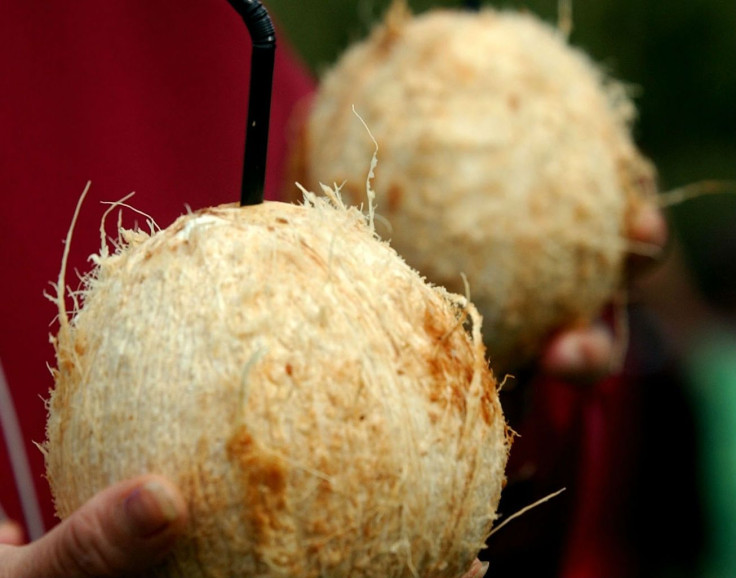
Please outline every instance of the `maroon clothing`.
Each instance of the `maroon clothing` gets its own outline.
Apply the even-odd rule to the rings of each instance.
[[[65,237],[76,203],[88,180],[92,183],[74,235],[66,283],[76,288],[78,281],[75,270],[88,271],[87,256],[99,250],[102,201],[117,201],[133,190],[137,194],[128,202],[165,226],[186,209],[239,201],[248,93],[251,41],[242,19],[225,0],[170,1],[130,0],[115,2],[96,0],[55,1],[18,0],[5,3],[0,20],[0,138],[3,142],[0,157],[0,269],[2,273],[0,359],[15,402],[47,528],[55,523],[41,452],[32,442],[43,442],[46,413],[43,401],[53,383],[47,366],[55,361],[49,339],[56,308],[43,295],[58,276]],[[265,197],[274,198],[284,162],[289,117],[296,103],[313,89],[313,82],[278,34]],[[0,503],[12,519],[23,520],[5,442],[0,435]],[[146,220],[130,211],[124,211],[126,225]],[[113,234],[116,216],[107,230]]]

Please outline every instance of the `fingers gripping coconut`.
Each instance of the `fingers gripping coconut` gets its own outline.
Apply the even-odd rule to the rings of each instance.
[[[399,253],[431,281],[462,292],[462,273],[468,277],[472,298],[484,318],[483,332],[495,372],[512,371],[537,354],[553,332],[590,322],[620,286],[632,220],[654,191],[654,170],[633,145],[630,129],[635,110],[622,86],[608,78],[580,51],[569,46],[561,33],[527,13],[501,12],[488,9],[479,12],[433,11],[413,17],[398,3],[367,39],[351,47],[323,80],[307,118],[295,163],[297,180],[311,184],[319,178],[342,184],[346,194],[358,199],[365,177],[359,161],[369,155],[373,144],[352,116],[353,105],[369,127],[381,150],[375,181],[377,209],[391,225],[384,233]]]
[[[345,208],[336,192],[323,199],[306,192],[304,205],[268,203],[248,207],[222,206],[185,215],[168,228],[151,234],[125,229],[113,254],[103,247],[69,317],[66,312],[62,276],[57,293],[61,327],[53,342],[57,351],[56,384],[48,403],[47,470],[59,515],[65,518],[103,487],[148,471],[164,475],[182,489],[192,518],[184,538],[151,576],[241,576],[264,577],[369,576],[458,576],[468,569],[491,529],[500,495],[509,443],[494,378],[487,366],[477,310],[462,297],[425,283],[387,244],[377,239],[369,221],[355,208]]]

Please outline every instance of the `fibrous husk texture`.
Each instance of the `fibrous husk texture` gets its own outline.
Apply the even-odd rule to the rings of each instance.
[[[494,377],[488,368],[476,310],[466,299],[425,283],[386,243],[379,241],[359,210],[345,207],[333,191],[328,199],[307,194],[304,205],[269,203],[252,207],[223,206],[187,214],[161,232],[122,231],[124,242],[113,255],[103,250],[69,321],[63,316],[55,344],[57,353],[56,384],[48,403],[47,469],[59,516],[66,517],[96,492],[114,482],[149,471],[169,476],[182,490],[192,514],[187,536],[154,575],[196,577],[457,576],[468,568],[490,530],[503,483],[508,441]]]
[[[483,10],[478,13],[437,10],[414,16],[395,10],[367,39],[352,46],[323,78],[302,133],[295,163],[295,179],[314,187],[316,179],[344,184],[343,190],[355,200],[364,188],[365,163],[374,145],[353,110],[365,121],[379,147],[375,184],[378,211],[391,224],[384,234],[400,254],[431,281],[459,292],[462,288],[461,273],[467,274],[472,299],[484,318],[483,332],[495,372],[512,370],[536,353],[551,332],[594,317],[620,284],[630,218],[642,198],[654,189],[654,171],[632,143],[631,126],[635,110],[624,86],[607,77],[581,50],[571,47],[560,32],[527,12]]]

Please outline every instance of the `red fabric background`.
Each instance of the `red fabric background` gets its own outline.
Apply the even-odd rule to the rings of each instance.
[[[197,207],[239,200],[250,62],[250,38],[242,20],[225,0],[172,1],[128,0],[119,3],[96,0],[17,0],[4,3],[0,25],[0,187],[0,269],[3,275],[0,298],[0,357],[18,409],[47,526],[55,523],[40,451],[31,443],[44,441],[44,400],[53,383],[46,365],[54,361],[49,339],[55,307],[42,296],[58,275],[65,236],[78,198],[89,179],[92,186],[74,235],[67,283],[76,288],[75,270],[88,270],[87,256],[100,249],[99,222],[105,208],[100,201],[114,201],[135,190],[131,203],[165,227],[188,206]],[[278,35],[266,189],[266,198],[273,198],[278,187],[288,136],[288,118],[296,102],[313,89],[313,81]],[[12,518],[23,520],[4,443],[0,443],[0,502]],[[126,211],[127,225],[145,220]]]

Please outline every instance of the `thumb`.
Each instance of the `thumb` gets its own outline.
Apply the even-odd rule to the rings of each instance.
[[[137,571],[153,564],[169,551],[183,531],[186,523],[186,507],[180,492],[166,479],[156,476],[143,476],[114,485],[98,494],[45,536],[22,550],[17,575],[32,578],[98,578],[119,576]]]
[[[15,545],[19,545],[24,543],[23,535],[23,531],[17,523],[8,520],[0,521],[0,544]]]

